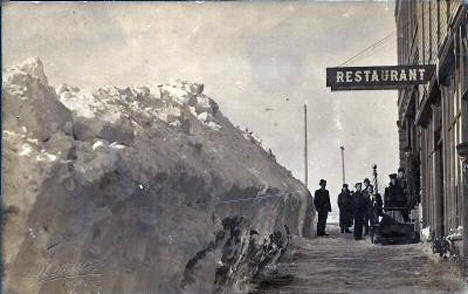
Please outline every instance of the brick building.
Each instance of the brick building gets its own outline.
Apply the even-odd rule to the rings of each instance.
[[[459,227],[465,227],[463,241],[458,242],[463,246],[461,251],[465,257],[465,268],[468,269],[468,165],[467,161],[468,145],[468,25],[467,0],[462,0],[400,0],[396,2],[395,15],[397,30],[398,52],[398,63],[402,65],[409,64],[435,64],[437,68],[428,85],[414,86],[399,90],[398,105],[399,116],[398,125],[400,144],[400,165],[406,169],[408,177],[414,188],[414,193],[421,195],[422,227],[429,227],[435,236],[448,235]]]

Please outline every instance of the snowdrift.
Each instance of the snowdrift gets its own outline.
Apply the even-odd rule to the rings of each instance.
[[[175,83],[122,88],[110,86],[88,91],[64,84],[55,89],[49,85],[40,58],[31,58],[20,65],[4,70],[2,92],[3,142],[3,192],[5,294],[91,293],[112,294],[163,293],[220,293],[247,292],[249,280],[267,270],[287,250],[291,235],[313,235],[313,209],[309,192],[289,171],[277,164],[272,153],[264,150],[259,142],[233,126],[212,99],[204,94],[202,84],[179,81]]]

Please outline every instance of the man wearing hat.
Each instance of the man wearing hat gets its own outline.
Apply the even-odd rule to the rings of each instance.
[[[370,181],[369,178],[365,178],[363,181],[364,186],[362,190],[365,191],[366,191],[368,186],[370,185]]]
[[[390,181],[389,185],[385,189],[384,197],[385,207],[399,207],[400,202],[401,204],[401,200],[403,197],[403,193],[404,193],[402,188],[398,183],[397,178],[397,174],[394,173],[389,175]]]
[[[368,202],[364,195],[362,191],[362,183],[355,183],[356,190],[353,195],[353,208],[354,228],[354,232],[353,230],[355,240],[361,240],[362,238],[364,219],[368,211]]]
[[[362,190],[362,192],[367,200],[368,204],[368,213],[365,214],[364,219],[364,229],[365,235],[369,235],[369,222],[371,217],[372,201],[373,186],[370,183],[370,182],[369,178],[365,178],[363,182],[364,183],[364,187]]]
[[[405,169],[403,167],[399,167],[401,168],[398,168],[397,181],[400,186],[403,190],[405,193],[407,188],[407,183],[405,175]]]
[[[352,210],[353,205],[351,192],[349,191],[348,186],[347,184],[343,184],[342,188],[342,192],[338,195],[338,201],[337,199],[338,206],[340,210],[340,215],[339,224],[341,229],[341,233],[352,233],[349,229],[352,225],[353,221]]]
[[[331,205],[330,200],[329,191],[325,189],[327,181],[322,178],[319,183],[321,188],[315,191],[314,198],[314,204],[316,209],[318,213],[317,232],[317,236],[329,236],[325,231],[326,223],[329,211],[331,213]]]
[[[406,203],[406,200],[403,188],[401,186],[398,182],[397,178],[397,174],[390,174],[389,177],[390,177],[390,181],[389,185],[385,190],[384,199],[385,207],[396,207],[400,208],[405,207]],[[401,211],[401,213],[405,221],[408,221],[408,215],[407,211]]]

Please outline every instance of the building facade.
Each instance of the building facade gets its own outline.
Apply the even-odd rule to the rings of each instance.
[[[422,226],[430,229],[434,236],[442,236],[450,234],[460,227],[465,228],[461,245],[461,253],[464,257],[464,268],[468,269],[468,147],[468,115],[467,111],[468,97],[468,6],[466,0],[400,0],[396,2],[395,15],[397,29],[398,61],[399,65],[414,64],[436,64],[436,71],[427,85],[414,86],[399,90],[398,103],[398,125],[400,144],[400,165],[405,168],[413,188],[412,192],[419,195],[421,202]]]

